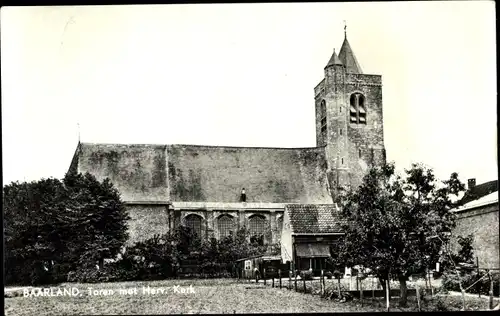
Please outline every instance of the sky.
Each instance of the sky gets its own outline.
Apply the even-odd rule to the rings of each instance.
[[[314,87],[324,78],[324,68],[335,48],[339,52],[344,36],[344,22],[347,26],[347,37],[364,73],[382,75],[384,130],[387,159],[394,162],[400,171],[418,162],[434,169],[437,177],[444,180],[457,171],[462,181],[475,177],[478,183],[497,179],[496,51],[495,6],[494,1],[424,2],[250,4],[210,4],[127,6],[2,7],[0,16],[1,40],[2,136],[3,182],[36,180],[49,177],[62,178],[67,171],[78,142],[140,144],[186,144],[263,147],[315,147]]]

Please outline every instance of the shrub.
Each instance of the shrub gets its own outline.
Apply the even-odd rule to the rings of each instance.
[[[333,276],[337,279],[339,279],[343,277],[343,274],[338,270],[334,270],[333,272]]]
[[[314,279],[313,278],[313,274],[311,270],[302,270],[299,275],[301,279],[310,280]]]
[[[448,272],[443,274],[443,282],[442,284],[444,289],[450,291],[460,291],[459,278],[455,273]],[[490,285],[490,280],[486,275],[483,279],[466,291],[469,293],[478,294],[489,295]],[[486,273],[481,271],[479,274],[475,271],[468,274],[465,274],[462,278],[462,287],[466,289],[475,283],[479,278],[483,277]],[[498,297],[499,293],[500,274],[492,274],[493,284],[493,294]]]
[[[449,307],[448,309],[446,302],[445,304],[442,299],[438,298],[436,302],[435,307],[436,311],[449,311]]]
[[[333,273],[330,271],[326,271],[324,274],[324,276],[328,279],[332,279],[333,277]]]

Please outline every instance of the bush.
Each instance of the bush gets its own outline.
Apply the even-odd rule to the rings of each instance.
[[[311,270],[302,270],[299,275],[301,279],[310,280],[314,279],[313,278],[313,274]]]
[[[326,271],[324,274],[324,276],[328,279],[332,279],[333,277],[333,273],[330,271]]]
[[[448,272],[443,274],[443,288],[449,291],[460,291],[459,278],[455,273]],[[474,294],[478,294],[489,295],[490,287],[490,279],[486,276],[480,281],[465,292]],[[479,278],[483,277],[486,273],[481,271],[479,274],[475,271],[462,276],[462,287],[465,289],[474,284]],[[493,295],[498,297],[499,293],[500,274],[492,274],[493,284]]]
[[[334,270],[333,272],[333,276],[337,279],[341,279],[343,276],[343,274],[338,270]]]

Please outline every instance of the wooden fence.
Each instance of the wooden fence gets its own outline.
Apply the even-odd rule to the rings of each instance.
[[[338,279],[332,278],[328,279],[322,270],[319,278],[300,278],[297,272],[287,271],[283,273],[279,270],[277,276],[274,273],[273,277],[268,277],[264,269],[262,277],[259,279],[246,280],[262,284],[275,288],[285,289],[308,294],[317,295],[323,298],[345,298],[347,297],[360,299],[362,304],[364,299],[369,299],[374,300],[382,297],[386,297],[386,310],[390,311],[390,299],[396,297],[400,297],[400,288],[395,288],[393,283],[390,287],[388,281],[386,284],[386,291],[384,292],[378,280],[372,279],[371,282],[367,279],[363,281],[356,277],[349,279],[350,288],[346,288],[345,284]],[[426,295],[430,295],[431,299],[435,295],[434,288],[426,278],[425,287],[419,287],[417,283],[414,288],[407,288],[407,297],[416,297],[419,312],[421,309],[421,304],[422,298]],[[489,305],[489,309],[493,309],[493,286],[491,286]],[[355,285],[356,289],[350,289],[352,279],[356,280],[352,287]]]

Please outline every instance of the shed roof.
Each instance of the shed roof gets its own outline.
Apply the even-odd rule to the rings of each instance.
[[[340,211],[336,205],[332,204],[289,204],[291,205],[286,205],[285,210],[288,214],[292,233],[305,234],[320,234],[343,233],[342,224],[346,223],[346,221],[342,219]]]

